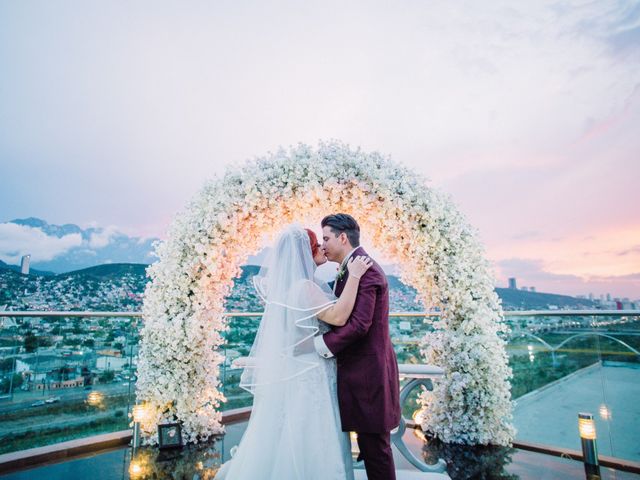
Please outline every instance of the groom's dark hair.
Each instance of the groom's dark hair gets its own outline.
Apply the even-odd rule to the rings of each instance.
[[[326,216],[322,219],[321,224],[322,227],[329,226],[332,232],[338,237],[341,233],[345,233],[352,247],[360,247],[360,228],[356,220],[348,214],[339,213]]]

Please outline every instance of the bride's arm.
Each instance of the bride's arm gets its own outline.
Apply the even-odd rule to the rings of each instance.
[[[318,318],[324,322],[336,326],[341,326],[345,325],[354,307],[361,276],[367,271],[372,264],[372,260],[367,257],[359,256],[354,259],[352,257],[347,264],[349,274],[346,283],[341,295],[336,303],[331,307],[318,314]]]

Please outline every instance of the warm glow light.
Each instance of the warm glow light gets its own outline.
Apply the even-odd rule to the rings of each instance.
[[[596,431],[595,424],[593,419],[593,415],[586,413],[579,413],[579,429],[580,437],[587,440],[596,440]]]
[[[96,391],[92,391],[88,396],[87,399],[88,404],[94,406],[98,406],[102,403],[104,396],[101,392]]]
[[[138,404],[133,407],[132,412],[134,422],[140,423],[144,423],[147,419],[149,415],[149,407],[145,404]]]
[[[599,407],[599,411],[600,417],[604,420],[610,420],[611,416],[611,413],[608,407],[604,404],[603,404]]]
[[[424,422],[424,416],[425,412],[424,409],[418,409],[413,412],[412,417],[412,418],[417,425],[422,425]]]
[[[426,437],[424,433],[421,428],[414,428],[413,431],[414,436],[420,440],[424,442],[426,441]]]
[[[143,468],[141,464],[136,461],[131,461],[131,463],[129,469],[129,473],[131,478],[140,478],[143,474]]]

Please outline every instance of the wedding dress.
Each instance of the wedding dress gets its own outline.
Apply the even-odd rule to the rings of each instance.
[[[315,265],[306,231],[296,224],[288,227],[280,237],[254,281],[257,291],[265,302],[265,311],[239,384],[255,396],[250,419],[234,457],[221,467],[215,479],[236,480],[272,479],[277,480],[353,480],[354,476],[348,433],[342,432],[337,399],[335,359],[324,359],[315,352],[294,355],[294,348],[316,334],[328,330],[328,326],[318,321],[316,315],[334,304],[337,300],[327,285],[314,279]]]

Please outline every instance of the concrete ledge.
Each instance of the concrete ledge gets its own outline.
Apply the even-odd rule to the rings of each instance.
[[[100,452],[119,448],[131,444],[132,434],[132,429],[86,437],[50,445],[0,455],[0,475],[37,466],[80,458]],[[223,412],[222,423],[228,425],[248,420],[251,413],[251,407],[244,407]]]
[[[583,458],[582,452],[580,451],[547,445],[528,442],[516,441],[512,444],[514,448],[531,451],[539,453],[561,457],[582,462]],[[634,473],[640,473],[640,463],[609,456],[598,455],[598,459],[601,466]]]
[[[518,441],[514,441],[512,446],[519,449],[560,457],[582,462],[583,460],[582,452],[575,450],[543,444],[539,444],[530,442]],[[634,473],[640,473],[640,463],[622,459],[615,457],[599,455],[598,458],[601,466]],[[407,420],[406,427],[409,428],[421,430],[421,427],[411,420]]]
[[[77,439],[65,442],[0,455],[0,474],[2,474],[39,465],[62,461],[81,457],[91,453],[117,448],[130,443],[132,435],[131,429],[115,432]]]

